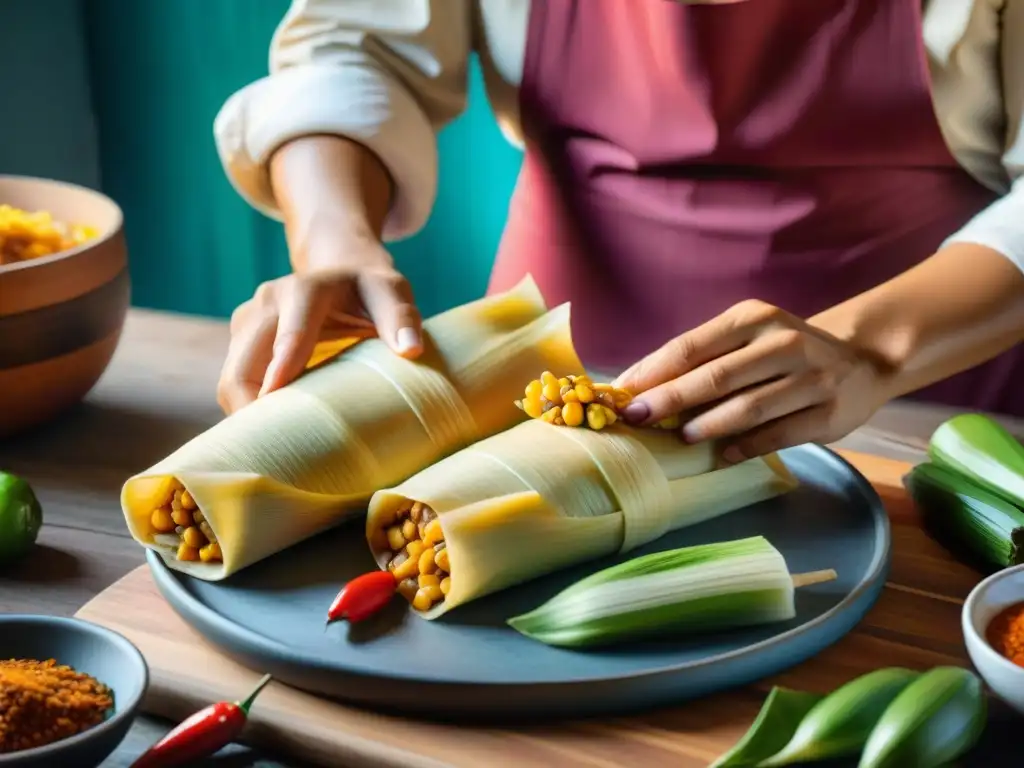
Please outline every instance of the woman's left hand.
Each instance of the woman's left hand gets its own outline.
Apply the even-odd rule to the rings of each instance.
[[[772,305],[751,299],[736,305],[705,324],[675,338],[624,372],[615,383],[636,395],[623,414],[627,422],[644,426],[679,413],[683,437],[689,442],[720,440],[723,461],[735,463],[806,442],[834,442],[863,424],[886,401],[883,370],[877,364],[840,339]]]

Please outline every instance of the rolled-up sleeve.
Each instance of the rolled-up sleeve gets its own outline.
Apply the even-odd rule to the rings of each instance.
[[[1002,164],[1011,183],[1007,193],[979,213],[957,232],[947,239],[946,244],[958,242],[974,243],[988,247],[1002,254],[1024,272],[1024,0],[1007,0],[1003,3],[1000,18],[1000,44],[995,50],[999,60],[993,64],[998,71],[1004,109],[1005,140]]]
[[[385,223],[384,238],[392,241],[413,235],[426,223],[436,196],[438,169],[436,131],[464,110],[470,41],[469,10],[464,0],[294,0],[271,42],[270,74],[230,96],[214,120],[214,135],[221,162],[232,185],[253,206],[272,218],[281,219],[270,181],[267,163],[276,149],[297,137],[319,134],[344,136],[369,148],[387,168],[394,185],[393,202]]]

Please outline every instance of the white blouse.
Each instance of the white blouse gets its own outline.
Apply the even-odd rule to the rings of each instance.
[[[385,225],[384,239],[395,240],[414,235],[428,220],[436,196],[438,165],[436,133],[466,109],[469,54],[478,52],[490,103],[507,140],[522,147],[517,94],[522,72],[530,0],[294,0],[270,43],[270,74],[231,95],[215,119],[214,135],[225,171],[237,191],[259,211],[280,220],[266,165],[273,152],[285,142],[309,134],[333,134],[351,138],[375,152],[390,172],[395,185],[394,200]],[[946,241],[978,243],[1003,253],[1024,271],[1024,135],[1024,0],[924,0],[923,36],[929,55],[935,108],[941,131],[953,156],[968,173],[1001,196]]]

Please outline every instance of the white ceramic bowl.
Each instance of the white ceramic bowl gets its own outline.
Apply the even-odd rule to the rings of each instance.
[[[962,627],[968,654],[978,672],[995,694],[1024,716],[1024,668],[1008,660],[992,648],[985,639],[986,628],[991,620],[1005,608],[1024,601],[1024,564],[997,572],[977,585],[968,596],[962,611]]]

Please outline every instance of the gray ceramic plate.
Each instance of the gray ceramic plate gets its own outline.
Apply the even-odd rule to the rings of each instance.
[[[0,616],[0,658],[32,658],[40,660],[53,659],[94,677],[112,690],[114,698],[114,712],[106,721],[80,734],[39,748],[0,755],[0,768],[91,768],[103,762],[124,739],[135,717],[148,684],[148,668],[141,654],[130,641],[115,632],[82,620],[56,617],[12,614]]]
[[[410,615],[401,599],[373,620],[359,625],[323,627],[326,610],[343,582],[374,567],[360,525],[346,525],[285,551],[220,583],[203,582],[169,570],[152,552],[148,559],[159,589],[178,612],[211,642],[242,663],[296,687],[361,705],[436,718],[481,719],[531,719],[542,717],[624,712],[683,700],[763,678],[813,656],[848,632],[877,600],[888,570],[890,537],[888,519],[879,498],[864,478],[835,454],[813,445],[787,450],[782,457],[804,484],[796,492],[669,535],[637,553],[763,534],[784,554],[792,573],[835,567],[839,580],[798,590],[798,616],[789,622],[716,635],[582,652],[552,648],[525,638],[506,626],[504,620],[538,605],[574,581],[614,562],[608,558],[537,580],[466,605],[431,623]]]

